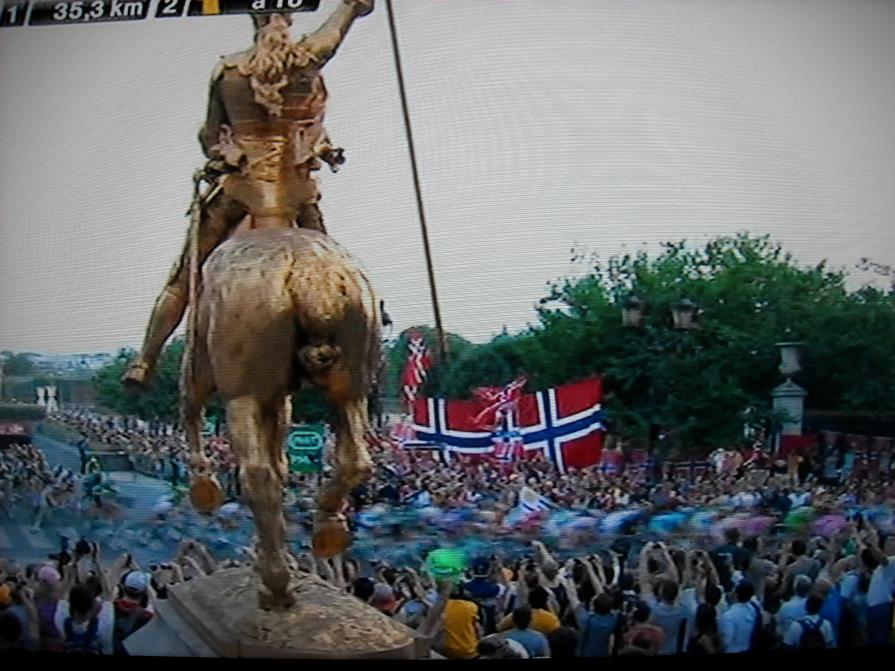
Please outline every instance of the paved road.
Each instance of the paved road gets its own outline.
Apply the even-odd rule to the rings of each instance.
[[[201,518],[190,511],[162,523],[153,518],[153,510],[162,498],[172,493],[169,482],[131,472],[110,474],[110,478],[127,505],[116,520],[95,521],[70,513],[57,513],[46,520],[38,532],[30,530],[33,518],[29,511],[18,508],[12,518],[0,519],[0,556],[10,557],[22,562],[33,562],[46,559],[49,553],[59,552],[61,536],[67,536],[74,542],[83,537],[100,542],[104,557],[110,559],[124,552],[132,553],[143,566],[158,561],[166,561],[172,556],[181,540],[190,535],[208,544],[219,556],[234,555],[237,547],[248,543],[250,530],[247,521],[240,530],[224,532],[219,523]],[[77,448],[38,433],[34,438],[36,444],[44,451],[51,466],[61,465],[77,472],[80,466]]]

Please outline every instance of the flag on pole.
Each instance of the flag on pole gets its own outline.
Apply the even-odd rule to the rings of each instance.
[[[430,353],[422,336],[419,332],[414,331],[408,334],[408,357],[402,377],[402,388],[406,403],[410,407],[416,399],[419,389],[426,379],[428,371],[432,364]]]

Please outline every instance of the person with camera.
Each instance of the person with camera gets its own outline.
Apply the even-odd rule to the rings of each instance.
[[[54,618],[56,629],[63,635],[65,653],[72,654],[112,655],[114,650],[113,637],[115,614],[113,600],[116,586],[110,580],[110,574],[101,567],[101,555],[99,545],[82,540],[75,546],[75,562],[64,566],[63,592],[67,598],[59,600]],[[99,595],[94,589],[97,584],[99,588]]]
[[[0,651],[36,652],[40,650],[40,635],[39,618],[32,591],[22,576],[18,574],[10,581],[0,583]]]
[[[664,642],[659,654],[670,655],[682,653],[689,634],[691,609],[679,599],[680,589],[680,575],[666,545],[660,542],[645,544],[640,555],[638,570],[638,580],[644,601],[650,606],[652,612],[650,621],[664,631]],[[651,569],[654,565],[661,573],[655,575]]]
[[[574,612],[577,624],[580,631],[577,652],[577,657],[608,657],[613,649],[615,637],[619,629],[619,615],[612,613],[614,603],[611,595],[606,592],[601,560],[597,557],[592,557],[586,560],[568,560],[564,567],[563,582],[571,610]],[[589,608],[579,600],[578,590],[574,583],[572,576],[577,561],[583,566],[594,593]]]
[[[115,620],[113,639],[114,653],[120,655],[127,655],[128,653],[124,645],[125,640],[152,620],[154,613],[150,602],[152,592],[151,575],[139,569],[130,555],[125,555],[119,562],[125,572],[119,582],[121,593],[119,598],[114,602]]]

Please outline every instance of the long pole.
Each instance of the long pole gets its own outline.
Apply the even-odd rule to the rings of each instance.
[[[422,236],[432,303],[435,319],[435,325],[439,348],[440,360],[445,364],[448,355],[438,299],[434,269],[423,202],[413,136],[409,113],[393,10],[392,0],[386,0],[387,11],[393,51],[409,153],[418,213]]]

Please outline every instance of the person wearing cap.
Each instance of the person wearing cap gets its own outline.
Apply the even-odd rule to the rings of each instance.
[[[62,652],[63,642],[62,635],[56,627],[54,621],[54,616],[57,608],[62,579],[58,570],[50,565],[43,565],[36,571],[37,583],[35,590],[35,605],[38,613],[41,642],[41,650],[45,652]]]
[[[115,623],[113,637],[113,643],[115,654],[128,655],[123,643],[129,636],[143,627],[152,619],[153,613],[149,604],[149,591],[151,587],[151,575],[145,572],[137,570],[130,570],[123,578],[122,583],[121,597],[114,602],[115,614]]]
[[[392,586],[385,582],[380,582],[375,584],[372,596],[369,601],[370,605],[388,616],[393,616],[396,611],[398,606]]]
[[[501,565],[496,559],[479,558],[473,564],[473,578],[462,585],[465,591],[483,610],[485,634],[490,634],[496,632],[497,615],[504,612],[505,604],[509,591],[505,574]]]

